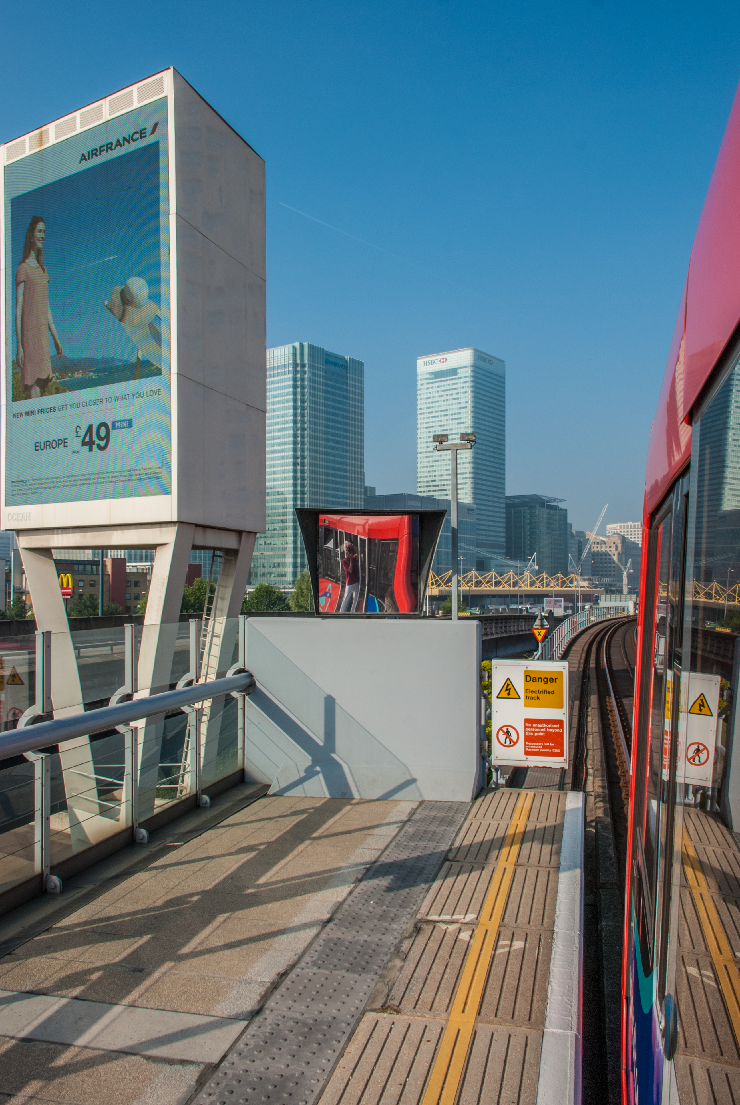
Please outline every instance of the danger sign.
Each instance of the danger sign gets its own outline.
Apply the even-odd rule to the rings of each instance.
[[[568,663],[563,661],[552,662],[528,660],[492,660],[492,685],[496,693],[491,703],[492,725],[492,762],[510,765],[522,764],[553,767],[568,766]]]
[[[682,673],[679,713],[679,730],[678,767],[679,775],[683,771],[683,781],[694,786],[712,787],[713,779],[720,692],[720,676],[696,672]]]
[[[520,697],[509,678],[507,678],[501,689],[496,697],[499,699],[518,699]]]
[[[693,715],[713,717],[713,713],[705,696],[702,692],[695,700],[689,709],[689,714]]]

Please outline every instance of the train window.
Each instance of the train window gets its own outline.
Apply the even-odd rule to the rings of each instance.
[[[651,528],[647,548],[648,559],[639,697],[639,731],[647,737],[639,742],[641,751],[636,766],[635,814],[638,831],[634,856],[634,900],[644,973],[649,974],[656,961],[655,950],[660,949],[658,987],[662,992],[668,943],[660,934],[667,933],[670,910],[675,794],[671,781],[676,767],[678,720],[677,705],[681,681],[680,666],[675,666],[681,650],[681,618],[683,607],[684,553],[686,505],[686,479],[676,485],[670,502]]]
[[[650,886],[654,886],[657,867],[659,813],[661,786],[668,767],[669,742],[666,738],[667,723],[671,715],[673,674],[669,667],[668,648],[671,608],[668,595],[671,559],[671,518],[670,513],[659,526],[659,543],[657,585],[657,599],[653,640],[653,681],[651,701],[644,831],[644,849]]]
[[[340,534],[335,528],[328,527],[320,527],[319,540],[319,572],[322,577],[334,583],[342,583],[340,540]]]
[[[718,384],[694,424],[692,439],[692,469],[696,474],[692,490],[692,548],[686,588],[686,624],[692,640],[683,661],[688,677],[686,709],[686,751],[683,766],[683,804],[720,816],[730,829],[740,830],[740,803],[732,777],[740,777],[740,755],[732,756],[733,739],[740,740],[740,728],[734,718],[738,702],[738,672],[740,652],[740,404],[740,364],[736,363]]]

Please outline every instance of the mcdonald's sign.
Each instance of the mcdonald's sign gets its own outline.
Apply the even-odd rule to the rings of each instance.
[[[72,575],[68,574],[59,574],[59,582],[63,598],[70,598],[73,594],[73,584]]]

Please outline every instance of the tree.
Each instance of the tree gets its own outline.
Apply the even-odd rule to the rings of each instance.
[[[241,609],[241,613],[250,613],[260,611],[287,610],[289,606],[282,592],[271,585],[263,583],[257,586],[249,597],[245,596]]]
[[[94,617],[99,615],[99,597],[90,593],[81,595],[69,602],[68,611],[68,617]]]
[[[103,616],[112,616],[121,615],[123,611],[118,603],[110,602],[103,605]]]
[[[215,583],[199,577],[194,580],[192,586],[185,585],[181,607],[181,612],[190,613],[202,613],[205,606],[206,594],[215,592]]]
[[[29,610],[22,596],[18,595],[7,608],[5,613],[5,617],[11,620],[26,620]]]
[[[442,615],[450,616],[452,613],[452,600],[451,596],[448,596],[443,603],[440,609]],[[461,596],[458,596],[458,612],[467,610],[467,609],[462,600]]]
[[[312,589],[309,570],[304,570],[295,582],[294,589],[290,596],[288,601],[291,610],[298,611],[307,611],[313,609],[313,602]]]
[[[148,596],[147,594],[140,599],[137,609],[137,614],[141,616],[145,616],[147,604]]]

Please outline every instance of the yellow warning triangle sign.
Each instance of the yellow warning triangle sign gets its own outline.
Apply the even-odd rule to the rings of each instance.
[[[19,674],[15,666],[13,666],[10,674],[7,679],[7,684],[15,686],[20,685],[24,685],[24,681]]]
[[[520,696],[508,677],[497,695],[497,699],[519,699]]]
[[[540,627],[534,626],[532,631],[536,638],[538,642],[542,642],[546,636],[548,632],[548,627]]]
[[[704,694],[701,692],[692,705],[689,710],[689,714],[704,716],[714,716]]]

